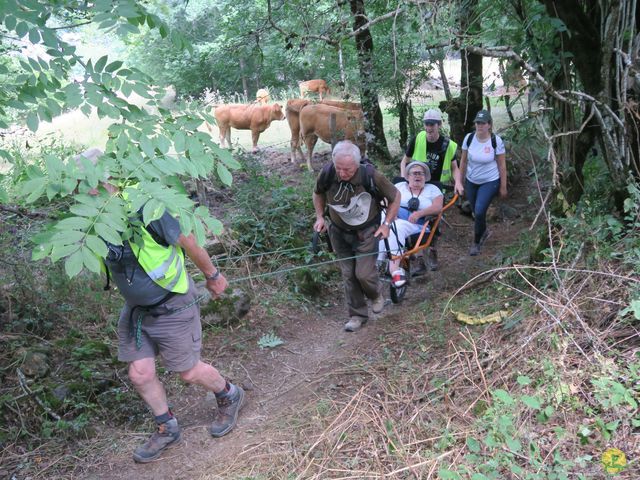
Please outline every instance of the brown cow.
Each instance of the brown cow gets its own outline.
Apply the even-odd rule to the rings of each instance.
[[[324,99],[320,103],[327,105],[345,109],[357,111],[362,112],[362,108],[360,103],[338,100],[328,100]]]
[[[286,117],[290,127],[291,133],[291,162],[295,163],[297,159],[296,151],[299,155],[304,161],[305,157],[300,146],[300,128],[299,113],[301,109],[307,105],[313,104],[312,100],[300,99],[291,99],[287,101],[286,112]],[[352,102],[332,100],[325,99],[320,102],[323,104],[356,111],[362,115],[361,104]]]
[[[304,161],[304,154],[300,147],[300,128],[299,113],[302,108],[311,103],[311,100],[301,99],[291,99],[287,101],[286,110],[286,116],[291,132],[291,139],[290,143],[291,147],[291,163],[296,163],[296,152],[297,150]]]
[[[363,154],[365,149],[365,133],[362,113],[321,104],[303,106],[299,113],[300,125],[300,133],[308,150],[307,167],[311,170],[311,161],[314,148],[318,138],[332,145],[343,139],[348,139],[357,144]]]
[[[231,127],[244,130],[251,130],[252,134],[253,152],[257,151],[257,144],[260,134],[267,129],[273,120],[283,120],[285,117],[280,105],[276,103],[271,105],[247,104],[235,104],[221,105],[216,108],[214,113],[220,132],[220,146],[224,148],[225,138],[229,148],[230,146]]]
[[[320,79],[316,79],[300,82],[299,81],[300,94],[303,99],[306,92],[318,92],[320,100],[322,100],[323,93],[327,94],[331,92],[330,91],[325,80]]]

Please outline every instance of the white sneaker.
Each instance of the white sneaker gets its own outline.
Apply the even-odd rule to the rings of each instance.
[[[383,295],[379,294],[377,298],[372,301],[372,309],[373,313],[377,314],[381,312],[384,308],[385,300]]]
[[[404,270],[405,269],[400,268],[392,273],[392,281],[394,286],[398,288],[403,286],[406,282],[406,274]]]

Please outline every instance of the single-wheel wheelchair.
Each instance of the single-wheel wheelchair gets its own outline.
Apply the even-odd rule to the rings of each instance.
[[[392,252],[389,245],[388,239],[385,239],[386,254],[388,261],[400,260],[400,267],[405,271],[406,277],[405,283],[401,286],[396,286],[392,280],[390,283],[390,297],[392,302],[397,304],[402,300],[405,295],[411,281],[411,257],[429,247],[432,243],[434,237],[437,233],[439,225],[443,217],[444,212],[457,202],[458,195],[454,193],[450,200],[445,203],[441,211],[438,215],[427,218],[420,232],[408,236],[405,240],[404,246],[397,236],[397,230],[394,223],[392,223],[390,235],[396,235],[399,247],[397,251]],[[454,187],[433,182],[445,192],[452,192]],[[386,273],[386,264],[383,269]]]

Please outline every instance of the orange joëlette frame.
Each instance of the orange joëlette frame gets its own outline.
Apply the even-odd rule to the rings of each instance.
[[[444,212],[454,204],[458,198],[458,194],[454,194],[453,198],[445,205],[443,207],[440,213],[435,217],[426,243],[422,245],[420,244],[425,233],[426,228],[430,225],[430,222],[425,222],[417,240],[413,248],[399,255],[391,255],[391,261],[400,260],[422,250],[430,245],[435,232]]]

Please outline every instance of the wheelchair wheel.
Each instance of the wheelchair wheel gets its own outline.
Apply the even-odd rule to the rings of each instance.
[[[400,303],[403,298],[405,294],[407,289],[407,285],[406,283],[401,287],[397,287],[392,284],[394,283],[390,283],[390,297],[393,303],[396,304]]]
[[[405,295],[408,287],[411,276],[410,266],[410,262],[408,258],[403,260],[401,264],[402,268],[406,271],[407,280],[404,285],[400,287],[396,287],[391,281],[390,283],[390,296],[392,303],[397,304],[401,302]]]

